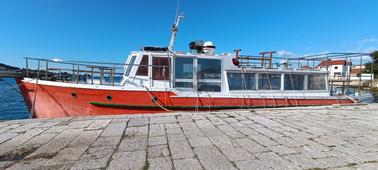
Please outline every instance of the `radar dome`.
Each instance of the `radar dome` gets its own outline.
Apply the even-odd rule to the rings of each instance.
[[[206,41],[203,45],[203,49],[204,53],[210,55],[214,55],[215,49],[217,47],[215,47],[213,42],[209,41]]]

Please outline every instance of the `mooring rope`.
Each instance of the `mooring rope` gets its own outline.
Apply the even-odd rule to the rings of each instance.
[[[268,83],[271,91],[272,89],[273,91],[270,78],[270,75],[267,70],[265,66],[264,69],[264,70],[268,80]],[[276,106],[276,101],[274,95],[274,93],[272,96],[274,103],[273,107],[275,108]]]
[[[294,91],[294,85],[292,81],[291,69],[290,71],[289,69],[290,83],[291,81],[292,90]],[[299,104],[298,100],[297,95],[294,94],[296,101],[296,105],[298,108]],[[293,92],[293,93],[294,93],[295,92]]]
[[[37,77],[34,89],[34,97],[32,106],[29,114],[29,118],[32,118],[34,116],[35,102],[36,102],[37,90],[38,80],[39,80]]]
[[[24,82],[20,84],[15,85],[14,87],[14,85],[8,84],[10,83],[5,80],[4,80],[10,87],[10,88],[0,91],[0,93],[6,92],[7,91],[13,89],[20,93],[20,94],[22,93],[18,90],[17,89],[15,86],[19,86],[20,86],[26,83],[33,81],[35,79],[31,79],[31,80]]]
[[[158,98],[157,97],[150,93],[149,89],[145,86],[144,86],[148,94],[153,102],[154,103],[162,109],[166,111],[172,111],[166,108],[160,104],[159,105]]]

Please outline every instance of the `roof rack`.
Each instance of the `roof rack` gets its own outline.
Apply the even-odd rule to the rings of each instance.
[[[160,52],[167,52],[168,51],[168,47],[164,47],[150,46],[145,46],[144,48],[143,46],[141,50],[143,51],[147,51]]]

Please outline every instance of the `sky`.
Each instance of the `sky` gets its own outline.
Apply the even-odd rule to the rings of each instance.
[[[181,51],[188,51],[188,43],[193,40],[210,40],[214,42],[217,48],[217,53],[230,52],[238,48],[242,49],[243,54],[257,54],[262,51],[275,50],[282,56],[297,56],[325,52],[368,52],[378,49],[378,0],[230,0],[181,0],[179,9],[184,13],[185,17],[180,25],[174,49]],[[139,50],[141,46],[168,46],[170,38],[170,29],[174,21],[176,13],[177,0],[0,0],[0,62],[19,67],[24,67],[24,57],[32,57],[52,59],[100,61],[113,62],[124,62],[131,51]]]

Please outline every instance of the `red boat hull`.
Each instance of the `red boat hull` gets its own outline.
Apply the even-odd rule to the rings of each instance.
[[[80,88],[46,85],[24,82],[20,79],[16,79],[29,110],[33,110],[33,117],[40,118],[51,118],[56,117],[79,116],[102,115],[127,114],[148,113],[167,112],[163,108],[171,110],[209,110],[230,109],[245,108],[268,107],[280,107],[299,106],[320,105],[343,104],[354,103],[349,99],[334,99],[306,98],[302,99],[284,98],[224,98],[204,97],[200,98],[194,97],[177,97],[174,92],[154,91],[149,92],[146,90],[137,91],[125,90],[116,90],[100,89]]]

